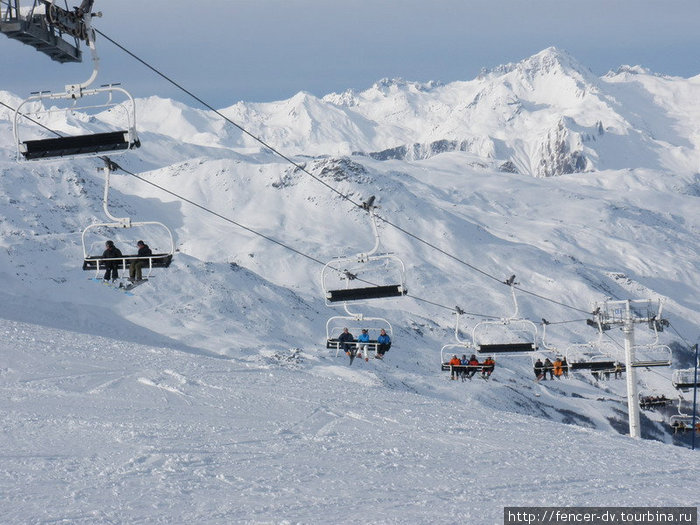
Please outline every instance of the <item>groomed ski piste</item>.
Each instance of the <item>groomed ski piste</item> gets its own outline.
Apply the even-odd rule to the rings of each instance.
[[[454,341],[454,305],[469,312],[461,319],[467,329],[486,316],[506,317],[513,311],[509,288],[380,222],[381,245],[405,261],[409,296],[372,302],[360,310],[392,321],[394,344],[383,360],[354,361],[325,348],[325,320],[341,311],[323,304],[318,264],[124,173],[114,173],[110,205],[115,214],[165,223],[176,233],[177,249],[173,264],[127,294],[114,292],[82,271],[81,231],[101,219],[103,183],[96,159],[16,165],[10,114],[0,107],[0,331],[0,387],[2,419],[0,485],[4,523],[502,523],[504,506],[697,506],[698,453],[688,449],[689,435],[673,436],[665,413],[642,411],[642,441],[628,438],[625,381],[596,381],[588,373],[536,384],[529,357],[499,357],[491,380],[453,381],[440,368],[440,347]],[[528,69],[538,107],[523,104],[515,119],[531,131],[547,119],[557,130],[563,105],[585,109],[586,120],[601,120],[607,132],[585,142],[583,151],[595,166],[580,172],[540,178],[523,167],[540,165],[534,146],[520,138],[522,129],[472,119],[473,132],[494,138],[492,155],[459,149],[403,158],[348,154],[352,151],[374,152],[430,139],[406,135],[415,123],[378,127],[373,139],[348,145],[349,127],[336,126],[342,137],[323,133],[332,96],[299,119],[312,97],[304,95],[277,104],[248,106],[251,125],[262,120],[291,131],[270,136],[325,182],[359,201],[376,194],[379,214],[475,267],[504,279],[515,273],[521,287],[541,295],[518,294],[521,315],[532,320],[549,319],[548,342],[560,348],[597,339],[579,308],[588,311],[605,298],[664,298],[664,313],[673,325],[661,337],[674,351],[674,368],[688,368],[692,360],[684,340],[698,337],[698,136],[692,133],[699,78],[676,80],[629,68],[596,80],[595,89],[615,91],[628,132],[608,125],[611,107],[591,105],[591,97],[565,97],[567,82],[543,92]],[[171,100],[140,99],[142,149],[114,159],[139,176],[322,261],[369,250],[373,235],[366,215],[317,182],[262,149],[244,143],[212,115]],[[380,83],[348,105],[369,120],[423,111],[421,92],[411,83]],[[677,398],[668,368],[638,371],[639,390]],[[425,90],[449,106],[462,88],[473,94],[474,83]],[[574,78],[578,70],[551,49],[531,62],[559,65]],[[494,72],[487,91],[512,109]],[[507,149],[517,161],[520,173],[500,170]],[[136,242],[126,231],[113,240],[124,249]],[[15,106],[21,97],[0,91],[1,101]],[[312,149],[310,143],[343,145],[336,151]],[[641,107],[647,108],[643,130],[634,119]],[[643,345],[651,336],[640,327],[636,341]],[[519,67],[511,65],[500,73],[514,75]],[[616,328],[609,335],[619,343],[623,338]]]

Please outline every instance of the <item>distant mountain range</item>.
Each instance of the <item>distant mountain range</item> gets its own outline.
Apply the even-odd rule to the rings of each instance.
[[[270,103],[239,103],[223,110],[225,114],[268,142],[288,152],[317,156],[359,154],[381,160],[396,159],[410,160],[423,159],[448,151],[464,151],[475,155],[502,170],[540,177],[608,169],[643,168],[677,171],[697,170],[700,165],[700,136],[697,123],[700,119],[700,76],[688,79],[656,75],[642,68],[624,66],[599,78],[566,53],[555,48],[549,48],[523,61],[484,71],[475,80],[445,84],[383,79],[363,92],[348,91],[330,94],[320,99],[302,92],[288,100]],[[230,147],[255,146],[248,138],[235,133],[221,142]]]

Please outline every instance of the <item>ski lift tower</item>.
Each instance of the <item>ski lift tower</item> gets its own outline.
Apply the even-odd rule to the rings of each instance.
[[[639,405],[637,401],[637,389],[635,368],[644,364],[638,363],[635,358],[634,331],[635,324],[646,323],[656,331],[660,331],[668,323],[661,318],[662,302],[658,300],[656,308],[651,300],[623,300],[621,301],[605,301],[602,305],[598,305],[594,313],[597,322],[603,325],[620,325],[625,338],[624,342],[629,421],[629,433],[631,438],[640,440],[640,420]]]

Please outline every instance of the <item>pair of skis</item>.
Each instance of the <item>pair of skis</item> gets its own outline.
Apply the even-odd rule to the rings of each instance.
[[[357,354],[357,350],[358,349],[354,348],[349,351],[350,357],[349,366],[351,366]],[[365,351],[365,361],[369,361],[369,356],[367,351]],[[383,359],[383,358],[377,355],[376,358],[379,359]]]
[[[119,287],[122,288],[126,291],[132,290],[134,288],[148,281],[148,279],[140,279],[142,280],[128,282],[128,284],[120,283]]]
[[[101,283],[116,291],[118,291],[130,296],[135,295],[130,291],[134,288],[148,281],[148,279],[143,279],[139,281],[129,282],[127,285],[123,282],[119,282],[117,286],[114,282],[106,281],[102,279],[98,278],[90,278],[91,281]]]

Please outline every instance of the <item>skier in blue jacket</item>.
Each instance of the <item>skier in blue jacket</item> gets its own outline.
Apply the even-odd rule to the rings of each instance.
[[[362,329],[362,333],[358,336],[357,341],[359,343],[369,343],[370,339],[367,329]],[[368,344],[362,344],[358,345],[359,351],[359,357],[362,357],[363,350],[367,356]]]
[[[389,336],[384,329],[380,329],[380,334],[377,339],[378,344],[377,357],[382,358],[386,352],[390,349],[391,345],[391,340]]]

